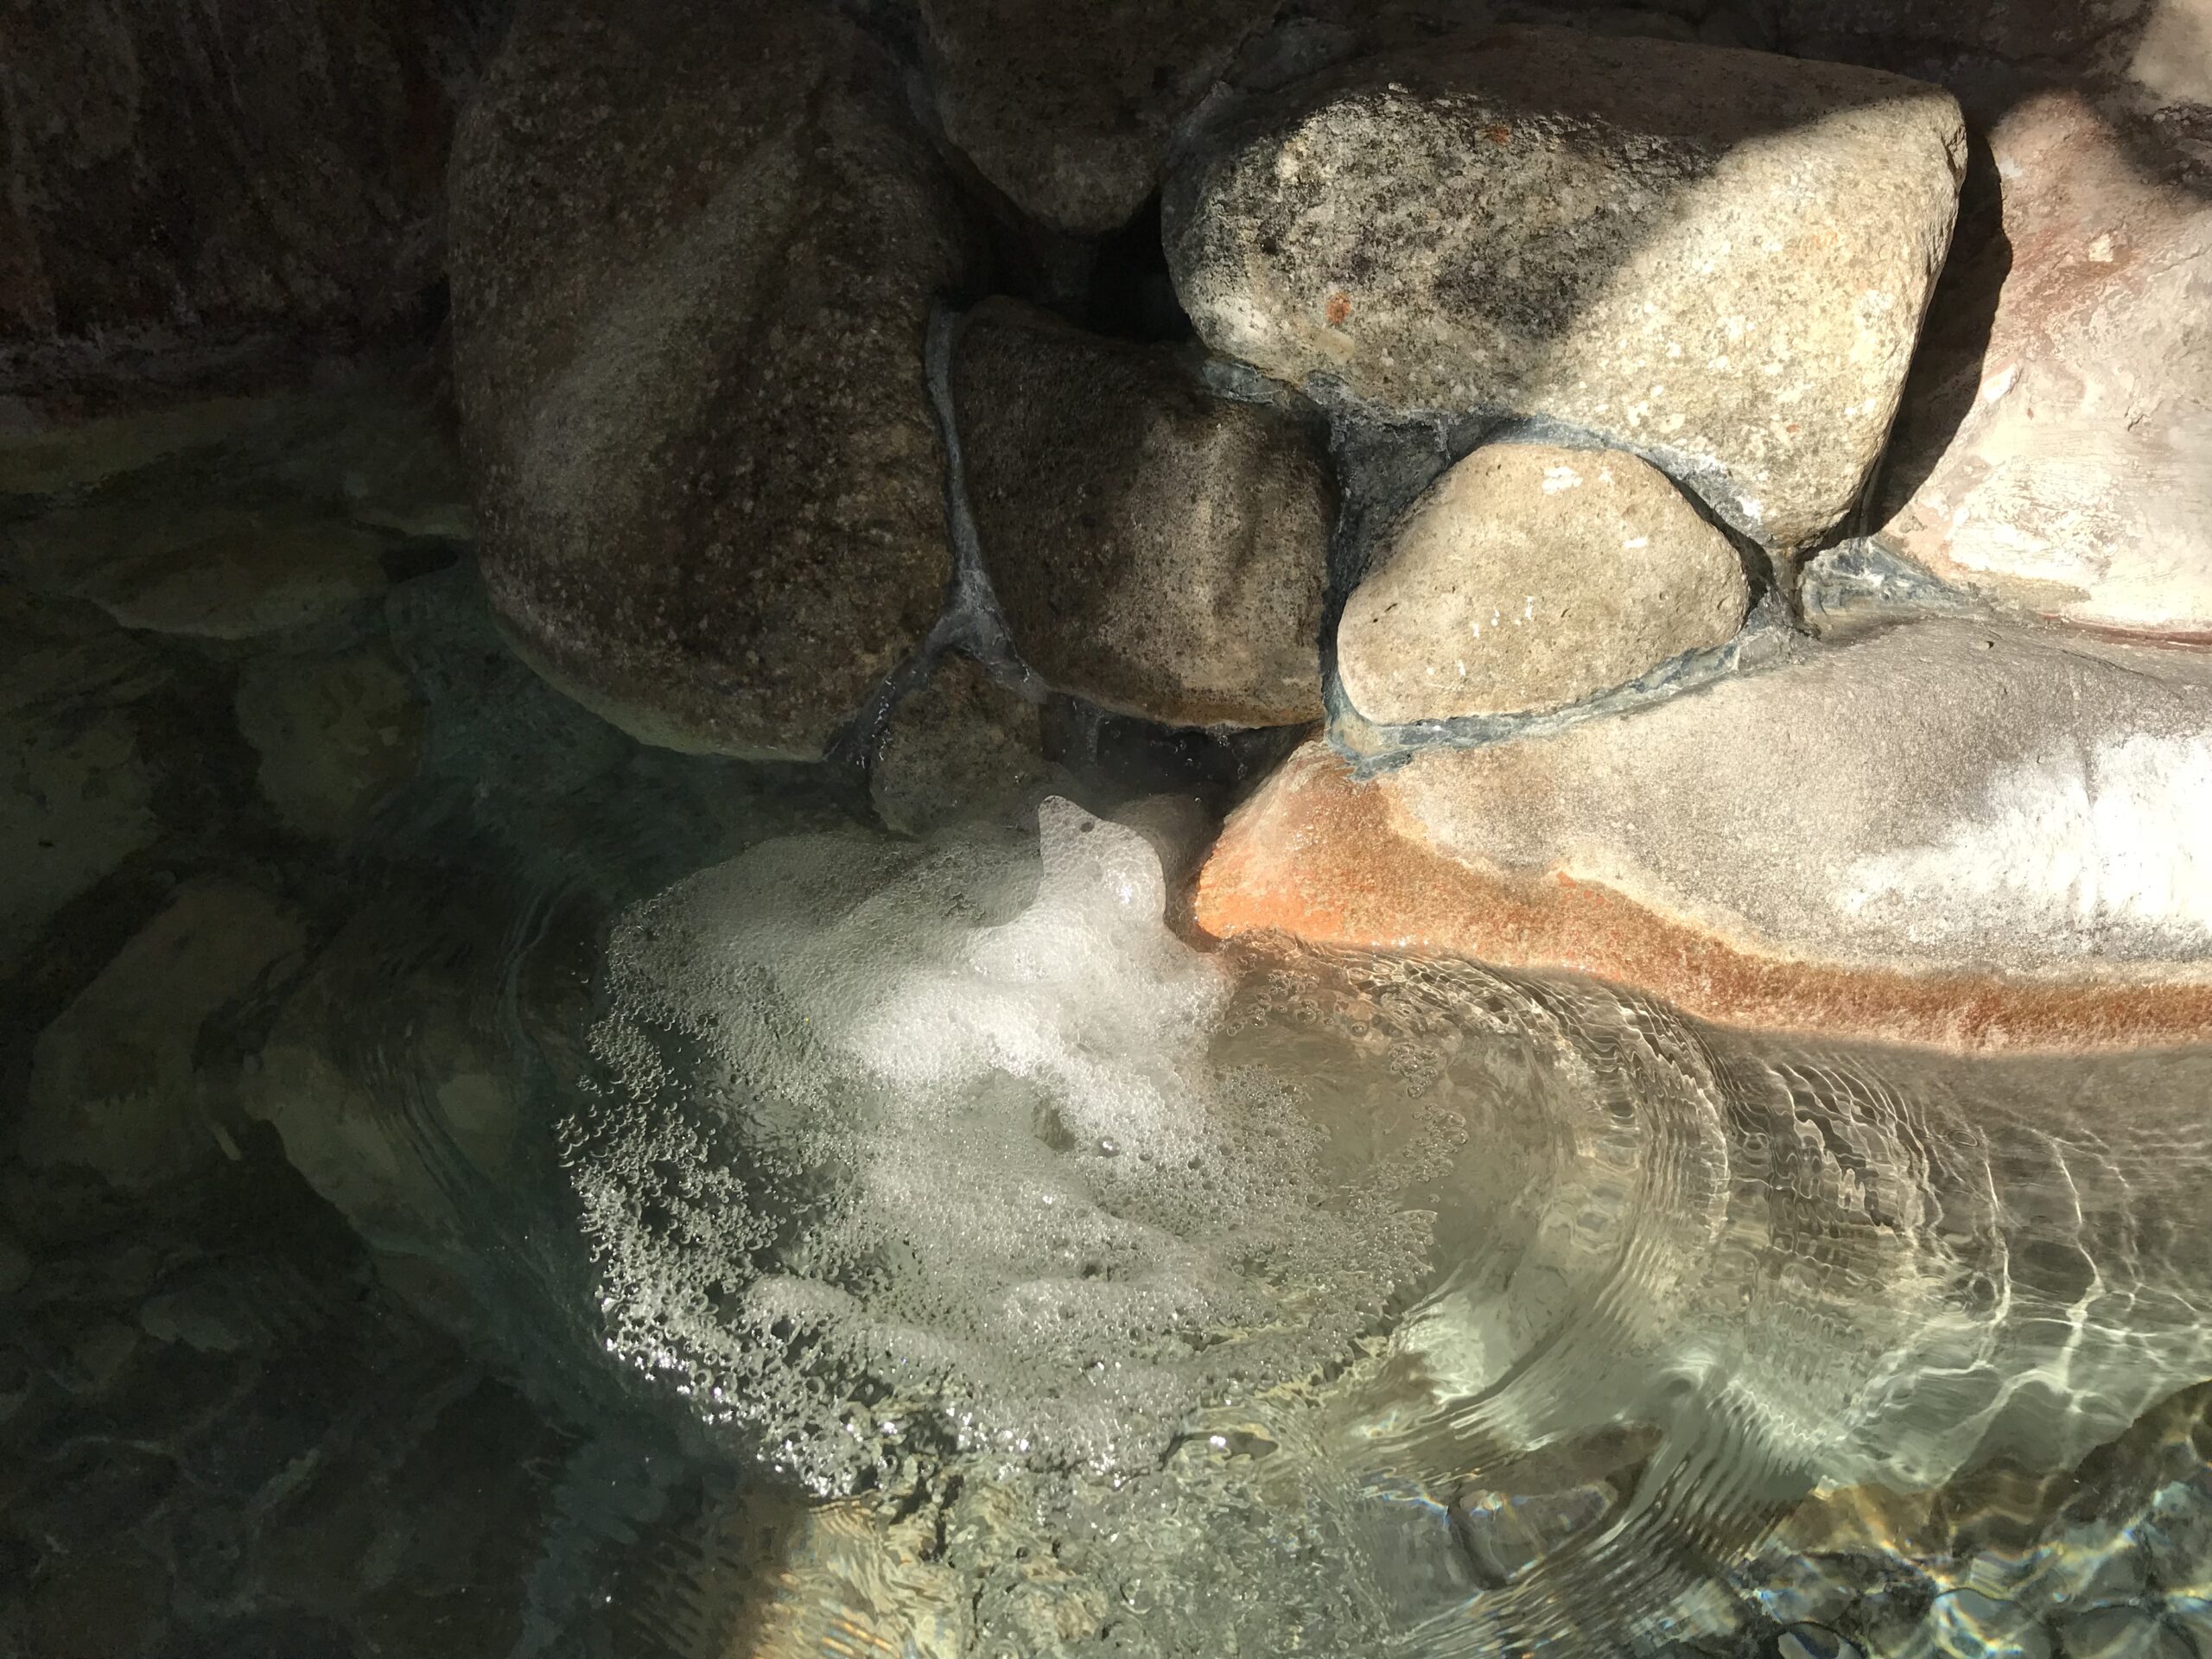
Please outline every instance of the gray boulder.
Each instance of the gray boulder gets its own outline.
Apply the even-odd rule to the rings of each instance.
[[[1508,27],[1351,64],[1249,101],[1197,143],[1170,179],[1164,200],[1166,243],[1179,293],[1207,343],[1286,381],[1333,381],[1361,400],[1398,408],[1502,411],[1558,419],[1659,459],[1768,546],[1788,550],[1819,537],[1852,508],[1882,447],[1954,216],[1965,143],[1957,105],[1941,90],[1874,72],[1707,47],[1535,27]]]
[[[1694,510],[1662,474],[1630,454],[1503,443],[1478,449],[1449,469],[1395,525],[1374,566],[1350,597],[1338,628],[1338,674],[1354,709],[1370,721],[1394,723],[1553,709],[1626,683],[1680,654],[1721,645],[1736,632],[1749,609],[1750,587],[1735,547]]]
[[[898,704],[870,768],[870,796],[883,823],[895,830],[918,835],[951,823],[972,818],[1020,816],[1055,776],[1042,753],[1039,708],[1015,692],[995,683],[978,664],[965,656],[949,654],[938,663],[928,684]]]
[[[517,644],[547,676],[647,741],[746,754],[816,755],[886,673],[910,653],[938,613],[950,567],[944,525],[941,448],[926,399],[921,352],[930,304],[963,270],[968,250],[957,203],[934,155],[912,124],[893,67],[851,25],[796,0],[726,8],[698,0],[547,0],[525,8],[456,138],[452,212],[454,375],[464,438],[478,482],[486,588]]]
[[[1208,391],[1173,349],[1094,337],[1014,302],[988,301],[963,323],[952,379],[969,493],[984,564],[1023,660],[1048,683],[1109,709],[1172,724],[1262,726],[1296,723],[1321,713],[1319,646],[1333,491],[1315,442],[1295,416],[1274,408],[1230,401]]]

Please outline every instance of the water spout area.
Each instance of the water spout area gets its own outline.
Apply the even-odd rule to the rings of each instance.
[[[565,1152],[598,1261],[608,1347],[743,1455],[823,1497],[933,1475],[1077,1492],[1140,1533],[1161,1470],[1179,1467],[1179,1503],[1217,1510],[1154,1592],[1178,1595],[1232,1566],[1255,1503],[1286,1547],[1249,1591],[1278,1615],[1305,1606],[1344,1650],[1608,1652],[1659,1634],[1818,1491],[1936,1491],[1980,1469],[2068,1470],[2173,1393],[2212,1376],[2212,1233],[2202,1223],[2212,1056],[2025,1064],[1806,1048],[1706,1030],[1652,1001],[1587,982],[1532,982],[1461,962],[1255,944],[1204,954],[1166,929],[1160,864],[1140,835],[1052,799],[1035,841],[976,831],[915,844],[844,833],[771,842],[634,908],[615,930],[594,1046],[603,1083],[570,1126]],[[1268,1498],[1244,1491],[1254,1444],[1268,1448]]]

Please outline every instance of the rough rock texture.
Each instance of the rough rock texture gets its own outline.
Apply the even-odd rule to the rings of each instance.
[[[1740,626],[1750,604],[1749,583],[1737,550],[1655,469],[1625,452],[1577,451],[1546,445],[1498,444],[1478,449],[1453,466],[1410,507],[1347,602],[1337,632],[1339,681],[1356,711],[1374,722],[1395,723],[1555,708],[1625,683],[1678,654],[1724,643]]]
[[[20,1135],[21,1155],[32,1166],[87,1165],[119,1186],[138,1189],[187,1173],[219,1154],[202,1109],[194,1065],[203,1023],[251,989],[267,970],[301,950],[305,940],[302,926],[267,894],[226,878],[207,877],[190,881],[37,1039]]]
[[[1232,819],[1200,880],[1196,919],[1220,936],[1268,926],[1319,940],[1439,949],[1514,966],[1573,969],[1651,991],[1714,1020],[1977,1047],[2063,1047],[2200,1041],[2212,1036],[2212,880],[2199,849],[2212,807],[2212,663],[2196,655],[1927,622],[1878,635],[1544,740],[1418,753],[1402,769],[1361,785],[1326,748],[1309,745]]]
[[[471,77],[488,7],[467,0],[248,0],[225,7],[115,3],[113,0],[21,0],[9,8],[0,86],[7,135],[0,172],[0,384],[33,391],[70,381],[115,355],[224,346],[256,336],[340,340],[423,317],[424,296],[439,278],[443,162],[456,99]]]
[[[1200,143],[1168,181],[1165,236],[1179,293],[1208,343],[1286,380],[1332,377],[1360,397],[1391,406],[1509,411],[1554,417],[1659,456],[1771,547],[1794,547],[1834,525],[1854,502],[1885,437],[1926,302],[1949,237],[1965,145],[1957,105],[1939,90],[1873,72],[1700,47],[1520,26],[1355,64],[1255,100]]]
[[[1176,125],[1211,86],[1247,34],[1272,13],[1277,0],[1092,0],[1075,7],[1043,0],[922,0],[927,68],[945,132],[988,179],[1026,212],[1060,230],[1090,236],[1111,231],[1130,219],[1154,189]]]
[[[1810,57],[1872,64],[1913,72],[1938,70],[1966,54],[2026,66],[2052,63],[2076,72],[2104,66],[2139,35],[2163,0],[1948,0],[1942,5],[1923,5],[1910,0],[1775,0],[1773,19],[1785,49]]]
[[[338,836],[356,826],[380,799],[411,775],[423,749],[427,714],[405,673],[382,645],[372,645],[330,658],[268,654],[242,670],[235,703],[239,729],[258,754],[262,792],[290,825],[311,835]]]
[[[526,7],[456,137],[452,209],[454,372],[466,445],[477,472],[487,588],[523,648],[558,682],[649,740],[736,753],[814,755],[932,624],[949,577],[940,448],[925,397],[921,352],[929,306],[961,272],[965,248],[950,185],[908,118],[895,71],[851,26],[797,0],[727,8],[702,0],[547,0]]]
[[[1985,236],[1945,282],[1925,356],[1916,367],[1884,486],[1891,510],[1882,538],[1953,583],[2073,621],[2158,632],[2212,633],[2212,203],[2144,177],[2115,131],[2080,97],[2052,93],[2016,110],[1991,135],[2002,201],[2001,233]]]
[[[1107,708],[1173,724],[1280,725],[1316,717],[1321,711],[1318,644],[1334,494],[1314,441],[1294,416],[1270,408],[1228,401],[1205,391],[1169,347],[1138,346],[1085,334],[1014,302],[989,301],[964,322],[953,368],[954,395],[969,497],[985,566],[1023,659],[1048,682]]]
[[[964,656],[949,655],[939,662],[928,685],[898,705],[869,771],[870,796],[883,823],[893,830],[918,835],[952,822],[984,816],[1018,813],[1029,807],[1054,776],[1042,753],[1038,707],[993,681],[980,665]]]

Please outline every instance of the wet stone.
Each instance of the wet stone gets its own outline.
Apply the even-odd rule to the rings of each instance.
[[[741,8],[686,0],[611,8],[569,0],[521,12],[454,142],[451,242],[454,391],[482,517],[480,553],[493,605],[529,660],[555,683],[646,742],[757,757],[815,759],[936,621],[952,569],[944,514],[943,455],[925,388],[922,351],[931,305],[963,277],[970,251],[963,211],[942,164],[912,121],[898,70],[853,24],[800,0],[760,0]]]
[[[2197,1649],[2184,1632],[2150,1607],[2110,1606],[2067,1617],[2059,1623],[2058,1630],[2068,1659],[2197,1659]]]
[[[128,628],[224,639],[254,638],[334,617],[384,589],[383,537],[342,524],[253,512],[218,512],[204,515],[191,527],[200,533],[192,540],[139,553],[123,549],[116,562],[73,578],[71,590],[95,601]],[[166,540],[161,529],[149,534]]]
[[[87,1164],[118,1186],[142,1188],[188,1173],[219,1154],[207,1122],[194,1065],[202,1022],[253,988],[264,973],[301,950],[305,938],[300,924],[270,895],[228,878],[206,877],[188,882],[43,1033],[34,1047],[27,1103],[20,1135],[21,1154],[33,1166]]]
[[[2050,1635],[2031,1611],[2017,1602],[1999,1599],[1969,1587],[1941,1594],[1929,1608],[1923,1626],[1937,1651],[1950,1659],[2050,1659],[2054,1650]]]
[[[1290,383],[1322,383],[1392,409],[1497,411],[1554,418],[1658,457],[1770,548],[1794,548],[1820,535],[1851,509],[1883,448],[1916,333],[1949,237],[1965,148],[1958,107],[1938,89],[1867,71],[1699,46],[1519,25],[1468,34],[1351,64],[1226,109],[1179,162],[1163,194],[1164,237],[1179,295],[1207,344]]]
[[[0,1297],[12,1296],[29,1284],[34,1270],[33,1260],[21,1243],[3,1232],[0,1232]]]
[[[1693,509],[1662,474],[1631,454],[1533,445],[1487,446],[1455,464],[1409,509],[1348,601],[1338,628],[1338,673],[1351,705],[1367,720],[1387,724],[1553,709],[1634,679],[1675,657],[1725,643],[1740,626],[1750,604],[1749,585],[1736,549]]]
[[[407,675],[381,643],[337,657],[308,658],[275,652],[251,662],[241,672],[235,705],[240,729],[259,756],[262,791],[289,824],[311,835],[336,836],[354,826],[378,801],[412,776],[424,740],[425,710]]]
[[[1038,706],[994,682],[981,666],[965,656],[948,654],[938,664],[927,685],[897,706],[870,771],[870,797],[887,827],[918,835],[949,823],[989,815],[1017,819],[1054,775],[1041,753]]]
[[[1333,492],[1314,440],[1296,418],[1274,408],[1228,401],[1207,391],[1174,350],[1088,335],[1028,307],[1000,299],[980,307],[962,326],[952,382],[969,497],[984,565],[1022,660],[1049,683],[1105,708],[1172,725],[1282,726],[1316,717],[1321,711],[1319,645]]]

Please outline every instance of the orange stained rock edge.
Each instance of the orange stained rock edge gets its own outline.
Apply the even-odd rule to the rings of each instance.
[[[1506,969],[1565,969],[1650,992],[1713,1024],[1938,1046],[1954,1051],[2056,1052],[2166,1046],[2212,1041],[2212,986],[2010,980],[1984,976],[1926,976],[1800,962],[1751,954],[1666,917],[1611,887],[1555,873],[1520,880],[1491,876],[1430,849],[1398,830],[1387,790],[1356,781],[1334,754],[1299,753],[1231,818],[1198,874],[1192,915],[1198,928],[1217,938],[1273,929],[1315,944],[1421,950],[1469,957]]]

